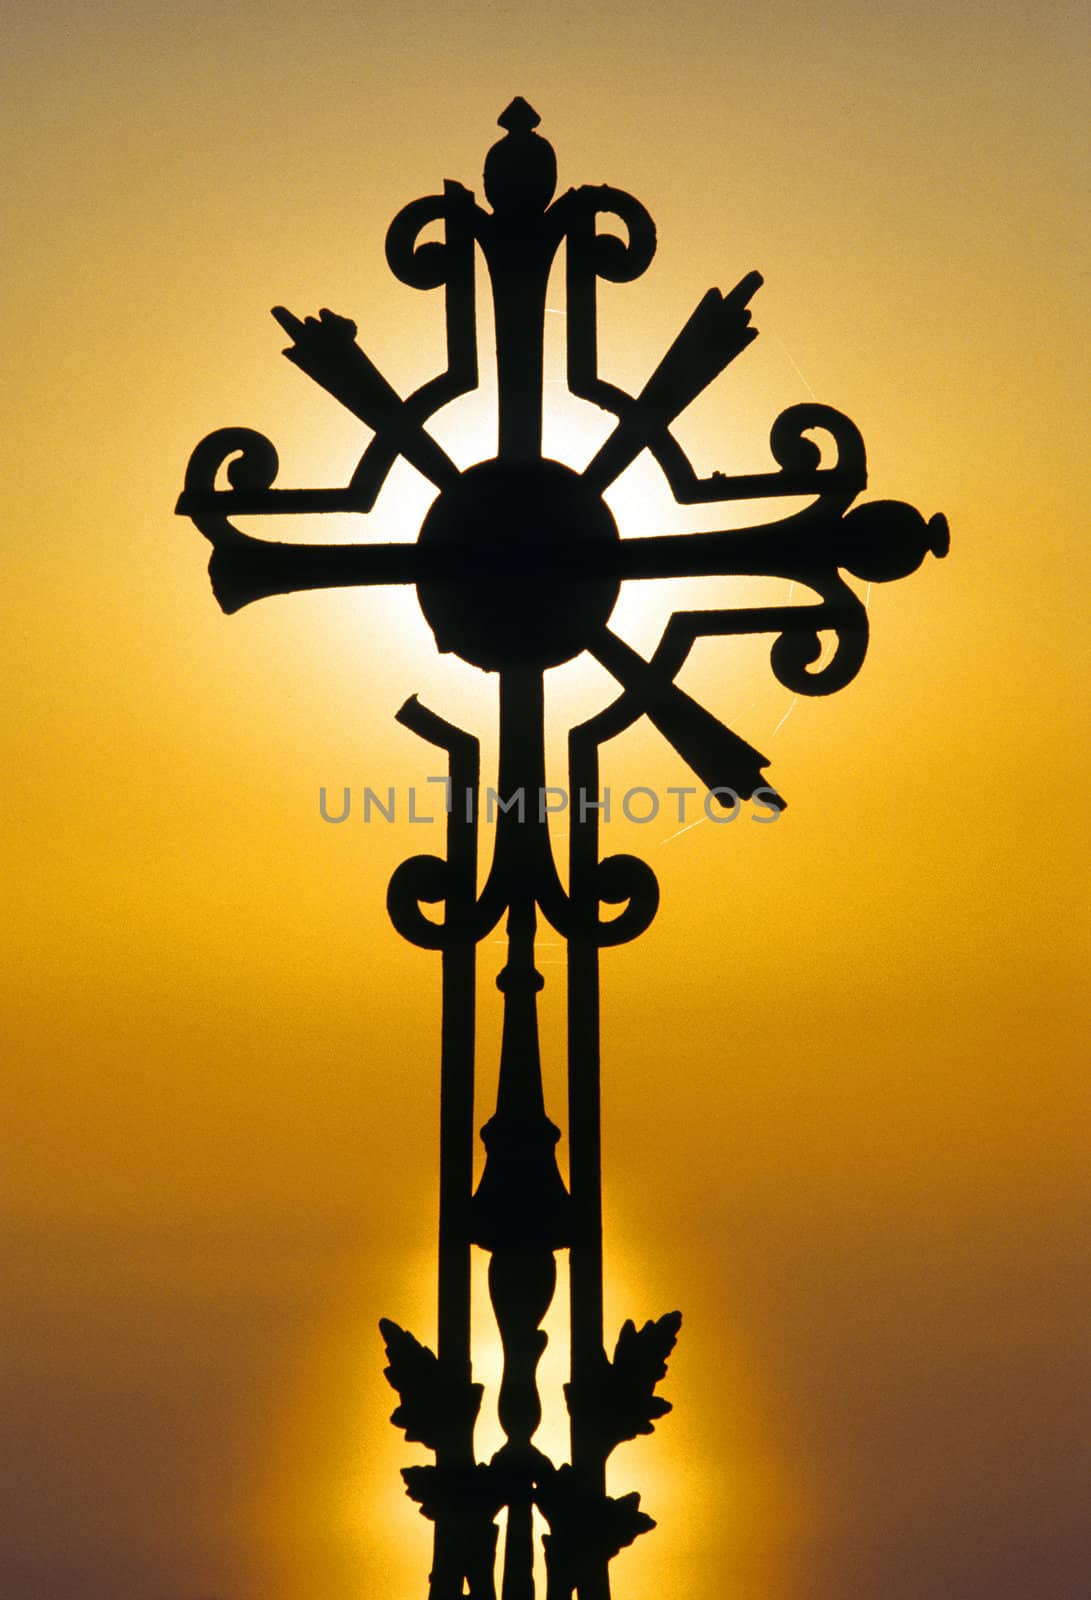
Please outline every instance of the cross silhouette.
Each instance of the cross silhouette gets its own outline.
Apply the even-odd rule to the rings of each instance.
[[[945,554],[948,536],[942,515],[927,523],[905,503],[881,502],[847,510],[866,484],[864,442],[845,415],[817,403],[794,405],[777,419],[769,439],[777,470],[700,478],[670,431],[672,421],[756,338],[747,303],[763,280],[752,271],[728,294],[708,290],[639,394],[633,397],[598,375],[595,280],[630,281],[645,271],[655,250],[655,225],[634,197],[604,185],[569,190],[551,205],[557,166],[529,105],[517,98],[499,119],[507,134],[490,152],[484,169],[488,212],[458,183],[405,207],[388,230],[387,259],[396,276],[418,288],[446,287],[447,369],[403,400],[357,343],[355,324],[327,310],[301,320],[279,306],[273,313],[293,341],[286,356],[374,432],[345,489],[276,489],[277,455],[270,442],[247,428],[218,429],[194,450],[177,510],[191,518],[214,546],[209,574],[225,612],[274,593],[339,586],[414,583],[438,645],[487,670],[550,668],[587,650],[617,679],[631,708],[647,714],[707,786],[751,795],[767,762],[673,682],[691,643],[702,635],[774,632],[773,671],[795,693],[818,694],[841,688],[857,673],[867,647],[867,613],[840,571],[870,582],[906,576],[928,553]],[[673,620],[651,663],[644,661],[606,626],[622,580],[755,574],[786,578],[817,592],[818,604],[686,612]],[[703,533],[621,539],[602,494],[645,448],[655,457],[680,505],[813,494],[813,504],[777,524]],[[402,455],[439,490],[414,544],[292,545],[256,540],[232,526],[231,515],[371,510],[393,463]],[[616,416],[615,428],[582,474],[541,456],[543,333],[548,277],[561,242],[566,245],[568,388]],[[482,249],[493,287],[498,373],[497,457],[461,472],[424,426],[437,410],[477,385],[474,246]],[[838,640],[834,658],[815,672],[822,629]],[[809,432],[827,433],[837,452],[828,466]],[[596,231],[600,216],[620,220],[628,237]],[[442,222],[444,242],[419,243],[422,231]],[[215,487],[224,462],[229,488]]]
[[[556,160],[530,105],[517,97],[498,119],[505,132],[484,161],[485,208],[458,182],[406,206],[388,228],[386,261],[405,284],[445,292],[447,369],[403,398],[358,344],[354,323],[328,310],[301,319],[280,306],[272,313],[291,341],[285,355],[373,433],[345,488],[278,489],[278,453],[250,428],[220,428],[194,449],[177,506],[210,541],[212,590],[226,613],[273,594],[339,586],[413,584],[438,646],[500,679],[500,796],[545,792],[543,674],[587,651],[619,684],[617,699],[569,734],[569,795],[598,796],[598,747],[646,715],[711,792],[747,799],[763,789],[767,759],[675,683],[694,641],[708,635],[772,634],[771,670],[799,695],[826,695],[851,681],[867,653],[868,611],[843,574],[871,583],[905,576],[949,546],[946,520],[892,500],[853,505],[867,483],[861,434],[841,412],[814,402],[789,407],[770,429],[771,470],[700,477],[672,432],[672,424],[756,337],[748,305],[763,279],[752,271],[727,293],[709,289],[636,396],[599,375],[596,283],[634,281],[651,263],[657,240],[649,212],[627,192],[603,184],[556,192]],[[497,1512],[508,1508],[501,1600],[533,1600],[533,1511],[547,1521],[548,1600],[607,1600],[609,1560],[652,1524],[633,1495],[605,1494],[605,1461],[618,1442],[644,1432],[670,1407],[654,1394],[681,1321],[677,1313],[622,1330],[611,1359],[603,1347],[598,951],[637,936],[654,917],[659,892],[650,869],[631,856],[599,857],[596,804],[571,812],[567,889],[555,865],[546,814],[500,813],[485,887],[477,889],[478,742],[411,699],[397,715],[404,724],[449,755],[451,792],[474,803],[448,806],[446,857],[416,856],[394,873],[387,906],[400,933],[443,956],[438,1355],[385,1320],[389,1378],[401,1398],[392,1420],[436,1452],[436,1466],[405,1469],[409,1491],[436,1526],[431,1600],[493,1600]],[[256,539],[235,527],[232,516],[371,511],[396,460],[408,460],[437,490],[414,543],[300,545]],[[648,660],[608,626],[623,581],[726,575],[779,577],[814,593],[809,602],[675,612]],[[649,451],[681,506],[796,497],[809,504],[777,522],[696,533],[622,537],[603,495],[642,451]],[[615,417],[608,437],[582,472],[542,455],[543,355],[547,284],[561,244],[565,245],[567,389]],[[538,909],[568,941],[569,1184],[555,1164],[559,1131],[545,1113],[538,1042],[534,942]],[[440,408],[478,386],[474,259],[480,248],[489,274],[497,342],[497,454],[460,471],[426,426]],[[475,946],[507,914],[504,1021],[496,1112],[482,1131],[488,1156],[473,1190]],[[541,1415],[535,1372],[546,1338],[538,1328],[552,1299],[557,1249],[570,1250],[572,1462],[557,1468],[532,1443]],[[472,1381],[469,1330],[471,1244],[490,1253],[490,1292],[505,1351],[498,1411],[507,1442],[488,1464],[476,1464],[472,1438],[482,1387]],[[823,632],[836,646],[819,666]],[[440,923],[420,907],[443,904]]]

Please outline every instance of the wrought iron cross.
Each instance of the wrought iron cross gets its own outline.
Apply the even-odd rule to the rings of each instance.
[[[599,856],[599,747],[646,715],[710,791],[749,799],[762,787],[767,760],[674,682],[698,637],[770,633],[773,674],[798,695],[826,695],[851,681],[867,652],[868,612],[843,574],[871,583],[905,576],[949,545],[946,523],[894,500],[851,506],[867,483],[863,439],[846,416],[817,402],[791,406],[771,426],[772,470],[700,477],[670,430],[675,419],[756,337],[747,304],[763,280],[751,271],[730,292],[707,292],[635,397],[598,374],[596,284],[640,277],[656,251],[655,225],[636,198],[609,185],[572,188],[555,200],[556,160],[530,105],[516,98],[498,120],[505,133],[485,157],[485,208],[458,182],[404,207],[387,231],[386,258],[396,277],[415,288],[445,290],[447,369],[403,399],[356,342],[355,324],[326,310],[302,321],[281,307],[273,313],[292,341],[285,355],[373,433],[346,488],[279,489],[274,445],[245,427],[216,430],[194,449],[177,508],[210,540],[212,590],[227,613],[268,595],[339,585],[412,584],[439,648],[499,677],[499,796],[524,800],[500,811],[485,887],[477,891],[479,756],[477,739],[409,699],[397,719],[448,755],[447,857],[414,856],[393,874],[387,907],[400,934],[443,957],[437,1353],[391,1322],[381,1323],[399,1405],[391,1420],[435,1452],[435,1465],[405,1469],[409,1493],[435,1525],[430,1600],[494,1600],[498,1514],[506,1507],[501,1600],[533,1600],[533,1510],[544,1518],[548,1600],[608,1600],[610,1560],[653,1524],[633,1495],[606,1495],[606,1458],[671,1408],[654,1393],[681,1322],[678,1312],[622,1329],[609,1358],[603,1328],[599,1059],[599,950],[637,938],[655,917],[659,888],[649,866],[629,855]],[[309,546],[260,541],[235,528],[232,515],[370,511],[399,456],[413,464],[437,489],[415,543]],[[726,574],[779,576],[813,592],[808,603],[676,612],[647,660],[608,627],[622,581]],[[807,496],[805,510],[750,528],[623,539],[602,495],[644,449],[652,454],[680,505]],[[588,651],[621,686],[617,699],[568,734],[570,837],[566,886],[555,862],[545,807],[544,673]],[[582,473],[542,455],[543,339],[547,283],[561,243],[565,246],[568,390],[617,418],[610,435]],[[498,394],[497,454],[461,472],[425,426],[439,408],[478,385],[474,252],[480,247],[489,273],[495,321]],[[555,1161],[559,1130],[546,1113],[539,1055],[535,939],[539,911],[567,943],[568,1186]],[[482,1130],[486,1165],[473,1190],[476,946],[506,915],[502,1045],[496,1110]],[[536,1375],[559,1249],[570,1251],[571,1463],[556,1466],[533,1443],[542,1414]],[[473,1246],[490,1254],[489,1289],[504,1351],[498,1415],[507,1441],[487,1464],[475,1461],[473,1434],[483,1388],[471,1379],[470,1263]],[[836,646],[819,666],[823,632]],[[442,906],[442,922],[425,916],[422,905]],[[438,223],[443,242],[421,240]]]

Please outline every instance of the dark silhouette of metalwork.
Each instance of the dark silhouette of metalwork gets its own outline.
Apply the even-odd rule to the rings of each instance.
[[[280,307],[273,313],[292,341],[285,355],[373,432],[346,488],[278,489],[275,447],[250,428],[218,429],[195,448],[178,506],[210,541],[212,589],[226,613],[269,595],[336,585],[413,584],[438,646],[499,677],[499,796],[525,800],[500,812],[485,887],[477,891],[479,743],[410,698],[397,720],[446,754],[450,778],[445,857],[417,855],[394,872],[387,907],[399,934],[442,957],[438,1340],[435,1354],[391,1321],[381,1323],[398,1404],[391,1420],[435,1453],[435,1465],[405,1469],[408,1492],[435,1526],[431,1600],[494,1600],[498,1513],[507,1508],[501,1600],[533,1600],[533,1508],[544,1518],[548,1600],[607,1600],[610,1559],[653,1525],[635,1494],[606,1495],[605,1463],[617,1444],[649,1432],[670,1406],[655,1393],[682,1320],[677,1312],[622,1330],[609,1357],[603,1331],[599,1059],[599,952],[642,934],[656,913],[659,887],[650,868],[632,855],[599,856],[599,748],[646,715],[709,790],[784,805],[763,780],[767,759],[679,688],[675,680],[697,638],[769,633],[774,676],[798,695],[824,695],[846,686],[864,662],[868,613],[843,574],[871,583],[903,577],[948,547],[947,523],[895,500],[852,505],[866,484],[864,441],[842,413],[816,402],[792,406],[776,419],[769,436],[774,469],[700,477],[670,430],[672,422],[756,337],[747,306],[763,280],[751,271],[731,291],[706,293],[638,395],[630,395],[598,374],[596,283],[633,281],[651,263],[657,240],[649,212],[627,192],[606,185],[572,188],[554,200],[557,164],[530,105],[516,98],[498,120],[505,132],[484,161],[485,208],[457,181],[403,208],[386,234],[387,263],[405,284],[445,292],[447,369],[403,399],[358,345],[354,323],[327,310],[302,320]],[[414,465],[438,491],[414,543],[316,546],[263,542],[238,530],[232,515],[370,510],[399,455]],[[775,575],[813,592],[809,603],[676,612],[647,660],[608,628],[622,581],[703,574]],[[778,522],[722,531],[622,539],[602,494],[644,449],[652,453],[679,504],[805,496],[809,504]],[[568,733],[570,843],[565,888],[538,798],[545,789],[544,672],[586,651],[608,670],[622,691],[609,706]],[[543,338],[547,281],[560,246],[565,245],[568,390],[616,417],[614,429],[582,473],[542,456]],[[498,373],[497,455],[461,472],[425,427],[436,410],[478,385],[474,253],[482,250],[492,286]],[[569,1185],[557,1167],[558,1129],[546,1112],[539,1055],[535,939],[539,912],[567,942]],[[473,1191],[476,945],[506,916],[502,1045],[496,1110],[484,1126],[485,1170]],[[571,1463],[556,1466],[533,1443],[542,1414],[536,1375],[559,1249],[570,1251]],[[476,1462],[472,1435],[483,1392],[470,1371],[471,1247],[489,1253],[489,1290],[505,1354],[498,1411],[506,1442],[487,1464]],[[822,632],[835,641],[829,660],[818,666]]]

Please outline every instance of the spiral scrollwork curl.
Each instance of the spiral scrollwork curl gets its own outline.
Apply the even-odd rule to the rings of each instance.
[[[867,484],[866,450],[861,434],[849,418],[832,407],[816,402],[804,402],[788,408],[775,419],[770,432],[770,447],[773,457],[785,472],[808,473],[817,470],[825,453],[818,443],[806,435],[813,430],[821,430],[832,438],[837,451],[836,460],[826,469],[830,475],[822,499],[826,506],[844,509]]]
[[[189,513],[194,516],[202,501],[215,492],[217,476],[226,462],[226,477],[231,488],[241,493],[255,493],[270,489],[280,467],[278,455],[273,442],[255,430],[242,426],[221,428],[207,435],[195,448],[188,462],[180,505],[184,502]],[[242,537],[223,516],[206,518],[216,529]],[[214,534],[199,521],[200,531],[214,541]]]
[[[465,934],[450,917],[452,893],[451,870],[447,861],[437,856],[423,854],[406,859],[395,869],[388,886],[387,909],[394,928],[406,941],[424,949],[441,950],[446,949]],[[420,906],[446,904],[448,915],[442,923],[433,921],[424,914]]]
[[[644,861],[630,854],[617,854],[603,858],[591,869],[586,880],[586,894],[573,898],[574,925],[572,933],[589,939],[599,948],[616,947],[637,938],[647,930],[656,915],[659,903],[659,884],[654,872]],[[622,905],[623,909],[617,916],[603,920],[598,911],[600,905]]]
[[[610,282],[621,283],[633,281],[645,272],[655,254],[657,240],[654,222],[645,207],[626,191],[607,185],[586,187],[578,191],[578,198],[584,203],[586,224],[591,236],[591,263],[595,276]],[[624,226],[626,237],[622,238],[611,232],[598,233],[596,223],[599,216],[616,218]]]
[[[834,653],[822,667],[812,670],[822,651],[819,629],[802,629],[783,632],[775,639],[770,652],[770,663],[777,680],[794,693],[814,697],[837,692],[848,684],[860,670],[866,655],[869,637],[867,612],[863,605],[846,588],[844,597],[830,613],[837,618],[829,625],[836,638]]]
[[[472,194],[461,185],[448,182],[442,195],[427,196],[414,200],[400,210],[389,226],[385,244],[386,259],[391,270],[399,280],[414,288],[426,290],[441,286],[450,279],[452,250],[458,249],[461,257],[466,257],[472,249],[472,237],[467,229],[453,230],[452,223],[461,220],[473,205]],[[446,225],[445,241],[420,241],[420,236],[429,225],[440,220]]]

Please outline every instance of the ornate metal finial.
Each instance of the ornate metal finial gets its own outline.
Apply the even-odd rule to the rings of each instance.
[[[521,132],[526,133],[538,127],[541,121],[540,114],[521,96],[515,96],[497,119],[497,125],[512,133]]]
[[[863,439],[846,416],[818,402],[792,406],[772,423],[769,466],[742,475],[699,475],[671,431],[674,420],[756,337],[748,305],[763,279],[750,271],[730,291],[708,290],[636,396],[598,374],[597,281],[630,282],[649,267],[657,241],[650,215],[629,193],[590,185],[554,197],[557,166],[534,109],[517,97],[498,119],[505,133],[485,158],[486,211],[458,182],[403,208],[386,235],[387,263],[404,283],[445,292],[447,369],[403,398],[357,344],[355,323],[328,310],[301,319],[279,306],[273,313],[291,341],[284,355],[374,432],[344,489],[278,489],[278,455],[269,440],[246,428],[219,429],[195,448],[178,506],[212,543],[211,585],[224,611],[298,589],[376,583],[413,584],[439,648],[499,677],[501,811],[484,888],[478,889],[479,744],[410,698],[397,718],[448,757],[450,786],[445,857],[415,856],[393,874],[387,909],[402,936],[443,956],[438,1353],[388,1321],[381,1324],[399,1405],[391,1420],[436,1453],[435,1466],[405,1469],[409,1492],[436,1527],[430,1600],[495,1600],[496,1515],[508,1508],[500,1600],[533,1600],[533,1510],[545,1518],[549,1600],[609,1600],[609,1561],[653,1525],[634,1494],[607,1496],[604,1465],[618,1443],[649,1432],[670,1406],[654,1394],[680,1327],[678,1312],[623,1327],[608,1358],[603,1329],[599,1066],[599,951],[638,937],[656,915],[658,883],[635,856],[599,856],[599,748],[645,715],[715,797],[785,803],[764,781],[768,759],[679,688],[675,680],[698,637],[770,634],[770,666],[780,682],[801,695],[823,695],[846,686],[862,666],[868,641],[868,613],[846,576],[874,583],[905,576],[949,546],[946,522],[896,501],[853,504],[867,483]],[[371,510],[397,457],[412,463],[437,490],[414,544],[294,545],[256,540],[233,525],[234,515]],[[676,612],[647,660],[608,626],[623,581],[717,574],[778,576],[813,594],[803,603]],[[603,495],[643,450],[655,459],[680,505],[804,497],[804,509],[749,528],[623,538]],[[568,390],[614,416],[611,434],[582,473],[542,456],[543,330],[547,280],[561,243],[565,245]],[[569,841],[566,883],[556,863],[545,801],[544,672],[586,651],[614,677],[621,691],[609,706],[569,732]],[[489,271],[496,331],[499,430],[495,455],[460,471],[425,426],[439,408],[478,385],[474,265],[479,248]],[[556,1165],[559,1130],[546,1113],[538,1042],[535,937],[539,913],[566,939],[568,954],[568,1186]],[[483,1129],[487,1164],[473,1192],[476,948],[505,917],[509,956],[498,978],[505,1016],[496,1111]],[[570,1250],[571,1320],[571,1462],[555,1465],[533,1443],[542,1412],[536,1377],[555,1280],[555,1252]],[[473,1433],[482,1394],[470,1361],[470,1248],[490,1253],[489,1289],[505,1353],[498,1411],[507,1442],[487,1464],[475,1461]],[[438,221],[444,240],[421,242],[422,231]],[[836,646],[819,666],[821,633]],[[443,906],[438,925],[420,907]]]
[[[484,186],[487,199],[495,212],[544,212],[554,194],[557,175],[555,154],[551,145],[534,131],[541,119],[524,99],[516,97],[498,119],[498,125],[506,130],[505,136],[487,153],[484,169]]]

